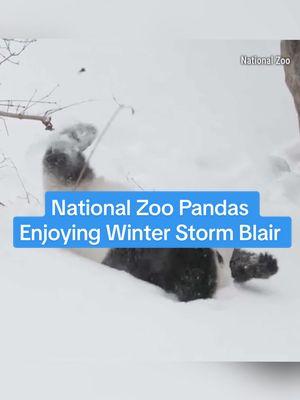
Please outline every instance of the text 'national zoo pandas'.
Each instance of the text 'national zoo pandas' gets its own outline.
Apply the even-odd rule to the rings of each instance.
[[[92,249],[73,249],[80,255],[92,259],[116,269],[126,271],[135,277],[159,286],[167,292],[173,293],[181,301],[188,301],[213,297],[218,287],[224,286],[231,277],[238,282],[244,282],[254,278],[268,278],[277,272],[278,268],[276,259],[271,255],[264,253],[258,254],[236,249],[213,249],[207,248],[191,249],[187,248],[163,249],[140,248],[122,249],[117,248],[111,249],[96,248]],[[97,134],[95,127],[89,124],[77,124],[64,130],[51,141],[45,153],[43,160],[44,186],[45,191],[58,191],[71,190],[78,184],[77,190],[92,191],[133,190],[120,183],[108,180],[104,177],[97,176],[88,163],[84,154],[87,147],[91,145]]]

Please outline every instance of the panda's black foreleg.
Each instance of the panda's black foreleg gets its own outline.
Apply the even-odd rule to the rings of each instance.
[[[231,258],[230,265],[232,276],[236,282],[244,282],[249,280],[253,278],[264,279],[268,278],[273,275],[278,271],[278,266],[277,261],[271,254],[263,253],[257,254],[243,250],[235,249]]]

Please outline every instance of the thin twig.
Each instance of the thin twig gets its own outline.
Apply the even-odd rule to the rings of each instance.
[[[105,135],[108,131],[111,125],[121,111],[126,108],[131,110],[131,113],[134,114],[134,110],[133,107],[118,103],[114,97],[114,99],[117,105],[117,107],[109,119],[101,132],[96,140],[95,139],[94,145],[89,155],[85,161],[83,168],[82,168],[80,173],[73,190],[76,191],[81,180],[88,166],[90,160],[99,144]]]
[[[138,188],[143,191],[145,191],[145,189],[136,181],[134,177],[130,176],[129,172],[126,177],[126,178],[128,182],[130,181]]]
[[[0,67],[4,62],[9,62],[18,65],[19,63],[20,62],[14,60],[23,53],[29,45],[36,41],[35,39],[30,40],[4,39],[3,40],[4,46],[1,47],[2,51],[3,50],[0,54],[2,58],[0,62]],[[12,45],[17,43],[17,45],[21,44],[21,46],[18,50],[14,50],[12,49]],[[3,54],[4,51],[6,54]]]
[[[39,101],[43,101],[50,97],[56,90],[58,88],[59,88],[60,85],[58,83],[56,86],[45,95],[40,99],[39,100]]]
[[[0,99],[0,102],[8,103],[12,103],[10,105],[11,107],[15,107],[18,105],[13,105],[13,103],[27,103],[28,101],[28,100],[10,99]],[[34,103],[37,104],[51,104],[55,105],[58,103],[54,101],[42,101],[41,99],[39,100],[35,100]],[[3,104],[1,105],[5,106],[8,104]],[[24,107],[26,106],[21,106]]]
[[[69,104],[70,105],[63,106],[53,109],[46,111],[44,115],[47,116],[49,116],[55,113],[71,107],[77,106],[83,104],[92,102],[96,102],[99,100],[95,99],[90,99],[86,100]]]
[[[30,203],[30,194],[27,190],[23,180],[16,165],[13,160],[9,157],[5,156],[4,152],[3,154],[2,152],[2,158],[3,158],[0,163],[2,164],[5,162],[10,164],[11,168],[13,168],[14,169],[20,183],[25,194],[25,198],[26,198],[28,203]],[[8,166],[7,164],[6,166]],[[4,167],[3,165],[2,167]]]
[[[9,136],[9,133],[8,128],[6,122],[4,118],[0,117],[0,118],[3,122],[6,132],[7,136]]]
[[[23,113],[26,111],[32,102],[33,99],[37,92],[37,89],[35,89],[31,97],[28,101],[26,105],[25,106]]]
[[[46,104],[45,100],[49,98],[55,91],[59,86],[59,84],[57,84],[52,90],[45,95],[43,96],[39,99],[35,101],[31,104],[26,107],[26,111],[30,108],[34,106],[39,103]],[[55,102],[48,102],[48,104],[58,104]]]
[[[132,177],[131,176],[131,180],[140,190],[145,191],[145,189]]]

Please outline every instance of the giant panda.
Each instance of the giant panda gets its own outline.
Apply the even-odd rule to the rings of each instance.
[[[159,286],[167,292],[174,294],[178,300],[186,302],[197,299],[211,298],[219,287],[226,285],[230,276],[237,282],[244,282],[253,278],[267,278],[276,273],[278,269],[277,260],[269,254],[258,254],[236,249],[186,248],[168,249],[164,248],[104,249],[79,249],[75,251],[82,256],[90,258],[116,269],[127,271],[135,277]],[[108,180],[103,177],[97,177],[85,158],[84,151],[95,139],[97,132],[93,126],[88,124],[77,124],[64,130],[50,142],[43,158],[43,167],[44,187],[45,191],[62,190],[73,190],[82,174],[77,190],[85,191],[126,190],[131,189],[119,183]]]

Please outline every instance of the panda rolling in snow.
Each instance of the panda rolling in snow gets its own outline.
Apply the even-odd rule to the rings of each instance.
[[[267,278],[276,273],[278,269],[276,259],[267,254],[257,254],[235,249],[212,249],[208,248],[192,249],[147,249],[142,248],[130,249],[100,249],[76,249],[77,253],[117,269],[126,271],[138,278],[156,285],[168,292],[174,293],[180,301],[188,301],[201,298],[211,298],[218,287],[223,286],[231,275],[236,282],[244,282],[253,278]],[[58,190],[73,190],[81,174],[82,175],[77,189],[86,191],[123,190],[129,189],[120,184],[106,180],[102,177],[96,177],[94,172],[86,162],[83,152],[93,141],[96,136],[97,132],[93,126],[84,124],[78,124],[61,132],[49,146],[44,156],[43,162],[45,191]]]

